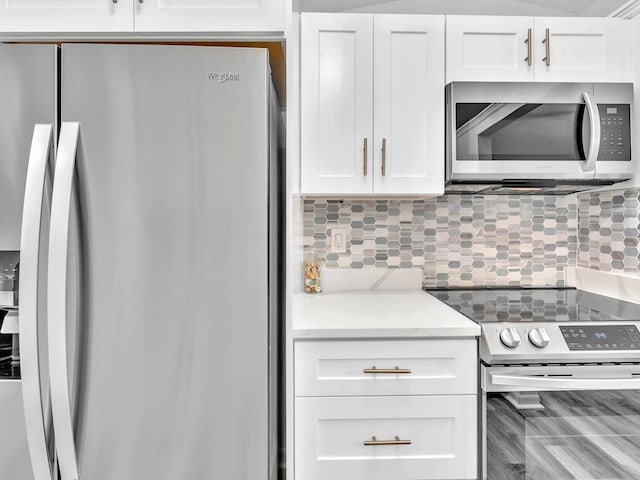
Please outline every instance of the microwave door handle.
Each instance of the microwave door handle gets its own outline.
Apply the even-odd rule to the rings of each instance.
[[[583,96],[588,114],[590,123],[590,133],[589,148],[586,154],[586,159],[582,168],[584,173],[593,172],[595,177],[596,161],[599,153],[600,147],[601,130],[599,112],[597,106],[593,102],[588,92],[584,92]]]
[[[520,375],[502,374],[490,374],[490,379],[492,384],[510,387],[524,387],[537,390],[616,390],[640,389],[640,378],[618,377],[573,378],[569,377],[547,377]]]

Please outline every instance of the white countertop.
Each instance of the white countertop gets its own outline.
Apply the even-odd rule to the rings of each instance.
[[[314,338],[365,338],[388,337],[471,337],[480,335],[480,327],[475,323],[422,290],[417,289],[394,291],[359,291],[310,294],[300,293],[293,296],[293,335],[295,339]]]

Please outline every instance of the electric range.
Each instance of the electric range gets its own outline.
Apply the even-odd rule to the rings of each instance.
[[[640,305],[571,288],[491,288],[429,291],[432,295],[479,324],[481,328],[479,378],[480,382],[479,477],[483,480],[606,480],[627,480],[640,478],[640,311]]]
[[[640,304],[633,303],[573,288],[506,288],[426,290],[432,295],[477,323],[481,325],[480,354],[481,361],[488,365],[503,364],[635,362],[640,361]]]

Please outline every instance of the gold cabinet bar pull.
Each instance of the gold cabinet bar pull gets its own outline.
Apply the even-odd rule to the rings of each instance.
[[[546,64],[547,67],[550,66],[550,35],[549,28],[545,29],[545,39],[541,42],[545,44],[545,52],[546,56],[542,59]]]
[[[532,65],[532,28],[529,28],[525,42],[527,45],[527,58],[526,56],[525,61],[529,67]]]
[[[387,369],[377,368],[373,365],[371,368],[367,368],[363,369],[363,373],[372,374],[410,374],[412,373],[411,369],[402,369],[396,366],[392,369]]]
[[[386,176],[386,138],[382,138],[382,155],[381,172],[382,176]]]
[[[371,439],[363,442],[364,446],[369,446],[392,445],[411,445],[413,441],[409,440],[403,440],[396,436],[394,440],[377,440],[376,436],[372,436]]]
[[[363,148],[363,173],[366,178],[367,175],[367,167],[368,147],[368,139],[364,137]]]

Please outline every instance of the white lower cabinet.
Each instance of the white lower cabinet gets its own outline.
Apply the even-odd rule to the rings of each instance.
[[[477,423],[478,418],[477,343],[475,339],[417,339],[300,340],[294,346],[295,377],[294,456],[295,480],[470,480],[478,478]]]
[[[302,397],[296,399],[296,480],[401,480],[454,479],[475,479],[477,474],[477,429],[476,422],[477,396],[473,395],[445,396],[333,397]]]
[[[351,340],[336,342],[297,342],[295,346],[296,357],[295,388],[297,396],[352,396],[393,395],[474,394],[477,390],[477,366],[476,341],[470,339],[433,341],[434,340]]]

